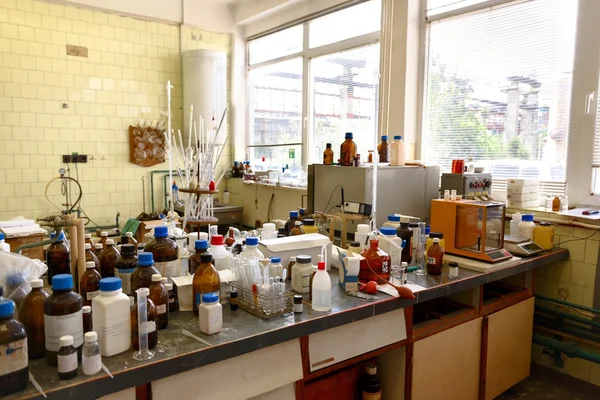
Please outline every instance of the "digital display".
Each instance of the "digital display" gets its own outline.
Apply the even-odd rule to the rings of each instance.
[[[494,260],[506,257],[506,254],[502,251],[496,251],[488,253],[487,254],[492,260]]]
[[[522,245],[521,246],[522,249],[529,252],[534,252],[538,251],[543,250],[540,246],[532,242]]]

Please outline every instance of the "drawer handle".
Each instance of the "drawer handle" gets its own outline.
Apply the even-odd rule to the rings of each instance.
[[[312,365],[313,368],[326,364],[330,363],[334,361],[334,357],[333,357],[326,359],[312,364]]]

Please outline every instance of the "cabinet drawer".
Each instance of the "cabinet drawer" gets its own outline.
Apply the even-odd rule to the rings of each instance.
[[[394,311],[320,332],[309,336],[309,349],[310,371],[312,372],[391,344],[407,339],[404,309]]]

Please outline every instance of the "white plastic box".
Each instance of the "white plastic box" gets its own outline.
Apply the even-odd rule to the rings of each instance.
[[[331,259],[332,244],[328,237],[317,233],[307,234],[267,240],[263,240],[259,241],[259,249],[266,258],[277,257],[281,257],[281,262],[285,269],[289,263],[290,257],[301,255],[311,255],[313,265],[316,265],[322,252],[322,247],[326,246],[326,262],[327,271],[331,268]]]

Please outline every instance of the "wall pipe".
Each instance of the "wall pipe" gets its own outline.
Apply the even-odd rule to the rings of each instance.
[[[572,303],[562,300],[554,299],[546,296],[540,295],[535,295],[535,298],[541,300],[552,303],[555,303],[563,305],[570,307],[587,311],[596,314],[600,314],[600,310],[580,305]]]
[[[171,171],[167,170],[155,170],[150,172],[150,180],[151,200],[151,208],[150,212],[154,212],[155,210],[154,190],[154,184],[153,177],[155,173],[168,173]]]
[[[600,353],[582,349],[576,342],[565,342],[557,340],[541,334],[533,333],[533,343],[550,348],[556,351],[562,352],[570,358],[581,358],[596,363],[600,364]]]
[[[600,336],[586,331],[584,327],[573,325],[574,323],[570,321],[561,321],[565,323],[557,326],[556,320],[549,320],[545,318],[541,321],[539,316],[535,320],[535,325],[539,327],[544,327],[552,329],[556,331],[564,333],[570,335],[571,338],[575,340],[588,341],[596,343],[596,346],[600,346]],[[588,329],[594,329],[593,327]]]
[[[546,313],[561,317],[562,318],[569,319],[581,323],[599,328],[600,328],[600,322],[585,318],[577,316],[547,307],[535,305],[535,309]]]

